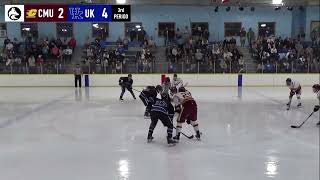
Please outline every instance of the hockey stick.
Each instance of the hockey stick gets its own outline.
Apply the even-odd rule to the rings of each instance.
[[[291,128],[301,128],[304,124],[305,122],[309,120],[309,118],[315,113],[313,112],[312,112],[305,121],[304,121],[298,126],[292,125]]]
[[[180,132],[180,133],[189,139],[193,139],[194,137],[194,135],[189,136],[182,132]],[[173,128],[177,130],[177,129],[174,125],[170,117],[169,116],[170,121],[173,126]]]
[[[189,136],[182,132],[180,132],[181,134],[185,136],[185,137],[189,139],[193,139],[194,137],[194,135]],[[177,128],[173,126],[175,130]]]
[[[131,89],[137,92],[140,92],[141,94],[142,91],[137,90],[133,88]]]

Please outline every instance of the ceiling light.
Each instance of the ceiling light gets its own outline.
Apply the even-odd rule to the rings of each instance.
[[[119,4],[125,4],[126,2],[126,0],[116,0],[116,3]]]
[[[259,26],[263,27],[266,27],[266,24],[262,24]]]
[[[283,1],[281,0],[272,0],[272,4],[278,5],[283,4]]]
[[[30,31],[32,29],[30,28],[24,28],[21,30],[26,31]]]

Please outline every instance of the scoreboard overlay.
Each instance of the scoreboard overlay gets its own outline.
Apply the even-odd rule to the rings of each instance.
[[[106,5],[102,4],[96,5],[89,5],[73,4],[69,5],[65,4],[29,4],[25,5],[5,5],[5,21],[8,22],[131,22],[131,5]]]

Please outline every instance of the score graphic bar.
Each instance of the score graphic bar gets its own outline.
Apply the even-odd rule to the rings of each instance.
[[[122,22],[131,20],[131,5],[71,5],[57,4],[47,5],[43,4],[39,5],[35,4],[31,4],[27,5],[5,5],[5,21],[8,22]]]

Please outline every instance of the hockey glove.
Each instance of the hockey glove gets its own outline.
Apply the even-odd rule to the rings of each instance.
[[[180,106],[176,106],[175,109],[175,111],[173,112],[180,113],[181,111],[181,107]]]

